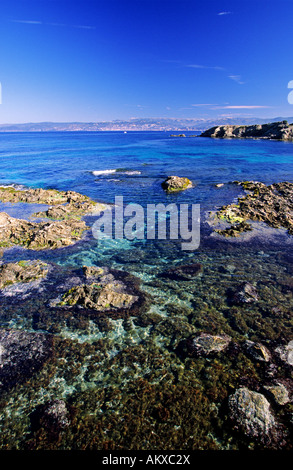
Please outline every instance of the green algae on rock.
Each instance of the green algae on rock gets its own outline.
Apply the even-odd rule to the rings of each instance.
[[[229,345],[232,339],[227,335],[214,335],[203,333],[199,334],[201,335],[189,339],[186,344],[187,348],[188,354],[193,356],[207,356],[224,351]]]
[[[102,311],[115,309],[128,308],[137,300],[137,297],[122,292],[118,292],[113,285],[109,284],[104,287],[98,284],[94,283],[89,285],[85,284],[80,286],[74,287],[64,294],[59,305],[80,305],[86,308]]]
[[[33,250],[54,249],[70,245],[81,239],[83,234],[87,227],[84,221],[75,219],[71,219],[60,221],[42,222],[36,223],[10,217],[6,212],[0,212],[0,246],[3,248],[7,248],[16,245],[22,246]]]
[[[168,193],[172,193],[185,190],[193,187],[192,183],[188,178],[184,177],[173,176],[169,176],[162,184],[162,188]]]
[[[34,213],[34,217],[39,218],[49,218],[51,222],[30,222],[20,219],[16,219],[3,212],[0,213],[0,245],[1,249],[17,245],[36,250],[47,249],[54,249],[70,245],[81,239],[84,231],[88,229],[85,222],[80,219],[88,214],[98,213],[103,210],[107,209],[107,205],[92,201],[89,197],[73,191],[59,191],[51,189],[45,190],[40,188],[34,189],[19,190],[10,188],[0,188],[0,198],[1,202],[22,203],[49,204],[50,206],[46,211]]]
[[[21,202],[30,203],[35,203],[52,205],[64,203],[83,202],[90,201],[89,197],[73,191],[60,191],[53,189],[44,189],[40,188],[19,190],[12,187],[0,187],[0,200],[3,202],[8,202],[17,203]]]
[[[238,197],[238,204],[232,204],[222,207],[217,211],[216,216],[219,220],[223,220],[233,225],[229,228],[223,229],[217,229],[216,232],[225,236],[239,236],[240,233],[253,230],[248,221],[256,221],[263,222],[271,227],[287,229],[289,234],[293,235],[293,183],[288,182],[276,183],[269,185],[259,182],[239,182],[237,181],[233,183],[240,185],[245,190],[249,193],[243,197]]]
[[[27,283],[40,278],[44,278],[48,272],[48,264],[38,260],[34,261],[24,261],[26,260],[15,263],[9,263],[0,265],[0,289],[2,289],[13,284],[18,283]]]
[[[130,311],[134,315],[142,313],[148,297],[148,295],[140,291],[139,286],[140,280],[126,272],[110,269],[106,267],[88,266],[83,266],[84,283],[79,285],[75,285],[62,295],[60,300],[56,299],[50,305],[60,307],[78,307],[112,315],[116,318],[127,316]]]

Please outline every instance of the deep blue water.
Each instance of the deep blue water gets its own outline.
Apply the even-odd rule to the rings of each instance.
[[[160,185],[163,179],[169,175],[188,176],[195,184],[194,189],[177,195],[176,202],[197,202],[212,205],[219,199],[219,191],[214,190],[214,184],[236,180],[257,180],[266,183],[281,181],[293,181],[293,143],[252,140],[227,140],[203,138],[171,138],[168,132],[129,132],[125,134],[121,132],[77,133],[57,133],[6,133],[0,135],[0,184],[21,184],[32,187],[54,188],[62,190],[70,189],[86,194],[94,199],[114,202],[115,195],[123,195],[126,202],[137,202],[141,203],[163,201],[167,199]],[[113,173],[95,176],[91,172],[123,168],[134,171],[141,174]]]

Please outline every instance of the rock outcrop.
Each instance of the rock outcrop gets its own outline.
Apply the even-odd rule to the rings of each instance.
[[[19,245],[33,250],[52,249],[58,248],[70,245],[81,239],[84,232],[87,228],[85,222],[75,218],[71,218],[60,221],[41,222],[37,223],[11,217],[6,212],[0,212],[0,246],[7,248],[15,245]]]
[[[41,204],[55,205],[69,203],[76,203],[89,202],[90,198],[86,196],[76,192],[72,191],[60,191],[53,189],[44,189],[40,188],[19,190],[12,187],[0,187],[0,201],[5,202],[17,203],[19,202]]]
[[[84,276],[81,284],[75,285],[61,295],[49,304],[53,307],[62,307],[71,308],[75,307],[95,311],[108,316],[114,316],[115,318],[127,316],[130,311],[133,316],[138,315],[143,311],[143,307],[146,303],[148,296],[139,290],[140,280],[126,272],[112,269],[106,267],[90,266],[83,266],[83,272]]]
[[[45,190],[40,188],[34,189],[20,190],[10,187],[8,188],[0,188],[0,201],[4,202],[17,203],[49,204],[51,206],[47,210],[35,213],[33,217],[40,218],[49,218],[51,221],[32,222],[11,217],[5,212],[0,212],[0,248],[6,248],[15,245],[23,246],[27,248],[36,250],[43,249],[53,249],[70,245],[81,239],[84,231],[87,229],[86,223],[80,219],[87,214],[91,214],[107,209],[106,205],[92,201],[89,197],[73,191],[59,191],[51,189]]]
[[[263,222],[272,227],[277,228],[286,228],[289,234],[293,234],[293,183],[287,182],[275,183],[268,186],[260,182],[249,182],[251,181],[241,182],[235,181],[234,183],[239,185],[248,192],[246,196],[237,198],[239,203],[221,207],[217,212],[215,216],[219,219],[233,224],[230,228],[222,229],[217,229],[216,232],[222,235],[229,236],[237,236],[244,231],[253,230],[248,221],[258,221]]]
[[[48,271],[48,264],[45,263],[38,260],[32,261],[28,261],[24,260],[16,263],[9,263],[0,265],[0,289],[2,289],[16,283],[27,283],[33,281],[37,279],[43,278],[47,275]]]
[[[185,190],[193,187],[192,183],[188,178],[184,177],[173,176],[169,176],[162,184],[162,188],[168,193],[172,193]]]
[[[291,141],[293,140],[293,124],[289,125],[287,121],[280,121],[282,122],[277,122],[259,125],[245,125],[241,126],[237,125],[228,125],[216,126],[209,129],[203,132],[199,137],[226,138],[246,138],[269,139]]]

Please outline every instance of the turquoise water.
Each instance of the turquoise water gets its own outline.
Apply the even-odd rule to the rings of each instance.
[[[293,143],[251,140],[217,140],[205,138],[171,138],[167,132],[123,132],[77,133],[42,133],[0,134],[0,184],[73,190],[87,195],[95,200],[113,203],[116,196],[123,196],[125,203],[138,203],[145,207],[150,203],[201,204],[201,242],[197,251],[183,251],[177,240],[111,240],[98,242],[89,230],[83,239],[73,246],[57,250],[36,252],[19,248],[6,250],[2,258],[6,262],[24,259],[40,259],[54,264],[54,276],[31,289],[2,297],[0,308],[0,326],[54,335],[56,339],[56,361],[45,367],[28,385],[20,384],[7,401],[4,394],[0,424],[3,448],[93,448],[180,449],[245,448],[257,445],[234,433],[227,423],[225,404],[230,393],[247,380],[257,390],[265,380],[266,372],[262,365],[254,364],[244,355],[193,359],[181,357],[176,351],[180,341],[193,334],[203,332],[229,334],[237,344],[245,339],[264,342],[271,347],[288,342],[292,339],[292,251],[292,238],[283,230],[270,229],[263,224],[255,224],[254,232],[236,240],[227,240],[215,235],[209,222],[209,212],[234,201],[243,191],[230,182],[251,180],[269,183],[285,181],[293,182]],[[71,315],[61,315],[50,303],[62,285],[79,277],[79,268],[84,265],[106,266],[131,273],[141,280],[141,289],[151,297],[147,310],[129,320],[83,317],[81,310]],[[31,431],[30,414],[47,399],[63,398],[75,411],[74,425],[58,439]],[[244,280],[258,286],[260,300],[257,305],[235,308],[229,305],[227,293]],[[162,277],[162,273],[173,265],[199,263],[204,267],[202,273],[191,281],[175,281]],[[178,194],[166,195],[160,185],[168,175],[186,176],[193,181],[194,187]],[[29,218],[36,206],[0,204],[0,209],[15,217]],[[281,379],[288,379],[286,370],[280,370]],[[272,312],[278,307],[284,314],[277,316]],[[89,226],[94,223],[95,217],[86,217]],[[226,183],[222,188],[216,188],[217,183]],[[108,430],[104,435],[100,425]],[[181,421],[181,412],[186,424]]]

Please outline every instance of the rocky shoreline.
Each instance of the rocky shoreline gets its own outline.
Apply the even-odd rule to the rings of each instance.
[[[286,121],[280,121],[282,122],[267,123],[269,124],[245,125],[241,126],[237,125],[229,125],[215,126],[201,133],[199,137],[224,138],[235,138],[250,139],[248,138],[257,139],[267,139],[285,141],[293,141],[293,124],[290,124]]]
[[[2,250],[16,245],[35,250],[54,249],[71,245],[82,238],[83,234],[88,228],[82,217],[96,211],[100,211],[108,207],[104,204],[98,203],[83,195],[72,191],[45,190],[40,188],[34,189],[20,190],[11,187],[7,188],[0,188],[0,201],[6,203],[15,203],[46,204],[50,206],[46,211],[40,212],[33,214],[33,218],[38,218],[49,219],[49,221],[31,222],[24,220],[11,217],[6,212],[0,212],[0,256]]]
[[[244,182],[236,181],[232,183],[240,186],[247,194],[243,197],[238,197],[238,203],[234,203],[222,207],[216,211],[216,218],[229,224],[229,227],[222,229],[215,229],[216,232],[227,237],[236,237],[244,232],[253,231],[250,221],[263,222],[269,226],[275,228],[282,228],[287,229],[289,235],[293,235],[293,183],[288,182],[284,182],[267,185],[261,182],[248,181]]]

